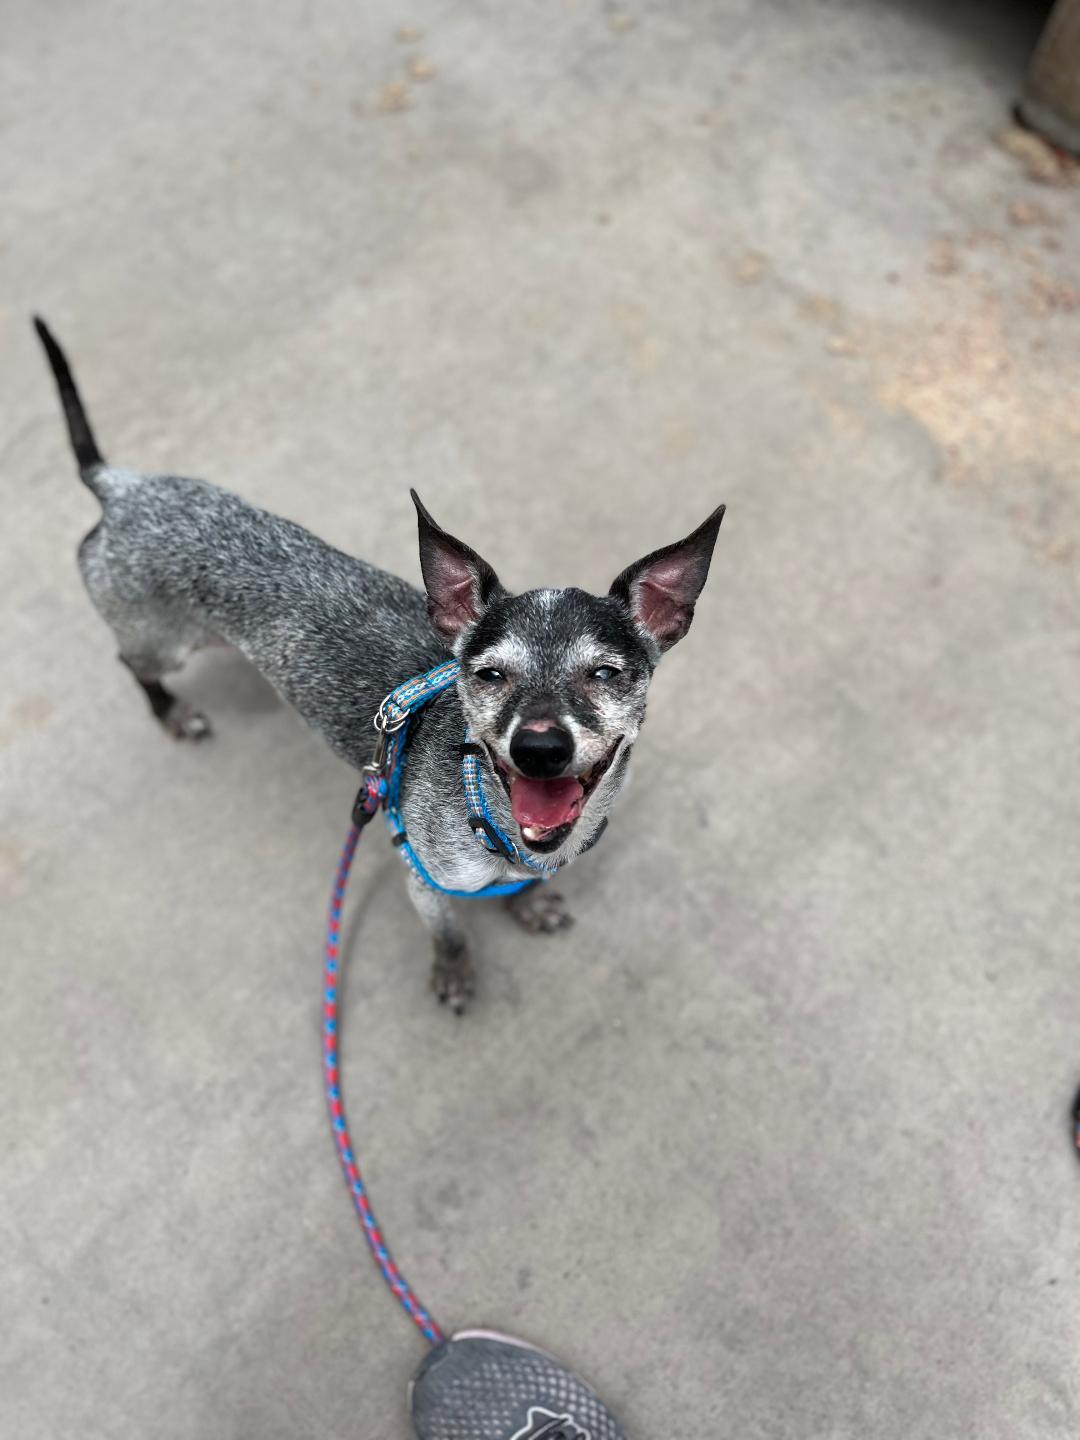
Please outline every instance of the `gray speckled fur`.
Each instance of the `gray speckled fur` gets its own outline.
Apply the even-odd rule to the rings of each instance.
[[[459,757],[466,729],[504,764],[516,730],[530,717],[553,714],[573,737],[574,755],[566,773],[583,773],[616,745],[615,758],[549,862],[566,864],[591,844],[625,778],[633,743],[645,712],[645,693],[659,653],[685,632],[708,567],[720,512],[692,536],[622,572],[609,596],[597,598],[575,589],[508,595],[484,561],[433,523],[418,501],[421,559],[427,592],[326,544],[296,524],[268,513],[205,481],[112,468],[101,459],[65,360],[43,325],[38,326],[56,375],[83,480],[102,503],[103,517],[79,546],[79,564],[88,592],[117,637],[120,656],[145,689],[157,717],[178,736],[209,733],[205,723],[159,684],[198,647],[224,642],[243,653],[337,754],[359,770],[372,756],[374,714],[382,698],[403,680],[438,664],[452,649],[464,666],[459,684],[423,712],[410,739],[401,810],[412,844],[434,878],[449,889],[474,890],[531,874],[481,847],[469,828]],[[464,938],[448,900],[412,880],[409,893],[435,939],[435,990],[459,1010],[473,987]],[[649,566],[688,566],[693,571],[677,606],[667,599],[669,633],[658,637],[655,619],[643,624],[639,590]],[[522,842],[507,795],[487,756],[483,761],[489,807],[502,830]],[[524,906],[517,916],[530,930],[555,929],[563,917]],[[502,684],[486,683],[477,674],[496,665],[507,672]],[[618,669],[605,683],[590,672],[605,664]],[[184,711],[184,724],[169,724],[172,711]]]
[[[84,477],[103,505],[103,518],[80,545],[79,564],[89,595],[116,635],[121,656],[143,678],[154,679],[180,668],[194,648],[224,642],[242,652],[336,753],[359,770],[371,758],[374,738],[371,720],[382,698],[404,679],[434,666],[447,657],[447,647],[429,625],[424,593],[399,578],[332,548],[299,526],[254,507],[222,489],[201,481],[98,467]],[[451,690],[425,714],[410,745],[403,792],[403,819],[434,877],[452,889],[472,889],[507,876],[510,866],[482,850],[469,829],[459,758],[465,723],[459,696]],[[452,929],[445,902],[431,903],[432,891],[423,892],[423,913],[435,934]],[[491,785],[493,803],[503,803]]]
[[[423,594],[403,580],[332,548],[299,526],[250,505],[226,491],[201,481],[98,467],[84,478],[103,506],[103,518],[79,547],[79,567],[94,603],[116,633],[122,655],[150,678],[178,669],[195,647],[224,642],[240,650],[341,757],[359,768],[370,758],[373,738],[371,719],[384,694],[409,675],[438,663],[447,652],[428,624]]]

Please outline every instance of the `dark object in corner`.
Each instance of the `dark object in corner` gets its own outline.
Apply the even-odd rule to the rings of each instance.
[[[1046,22],[1028,69],[1017,113],[1022,123],[1059,147],[1080,156],[1080,0],[1057,0]]]

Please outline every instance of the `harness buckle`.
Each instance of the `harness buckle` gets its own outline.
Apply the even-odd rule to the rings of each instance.
[[[503,836],[495,828],[483,815],[474,813],[469,815],[468,822],[474,833],[480,830],[484,832],[494,852],[499,854],[509,862],[514,863],[518,857],[511,843]]]

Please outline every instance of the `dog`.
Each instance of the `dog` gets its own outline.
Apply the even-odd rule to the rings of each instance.
[[[621,571],[605,596],[570,588],[508,593],[487,561],[438,525],[412,490],[418,521],[420,563],[425,592],[204,481],[118,469],[102,459],[65,355],[41,319],[34,320],[56,382],[81,478],[101,503],[103,515],[78,546],[78,563],[89,597],[116,637],[119,654],[164,730],[178,740],[199,741],[211,734],[208,719],[167,688],[163,680],[200,647],[223,643],[237,648],[342,758],[360,770],[373,758],[372,718],[385,695],[401,682],[454,656],[462,666],[455,687],[426,711],[411,737],[400,808],[411,845],[438,886],[465,892],[524,878],[531,870],[477,843],[468,823],[460,761],[465,727],[480,758],[491,817],[520,851],[553,869],[570,862],[597,839],[626,774],[645,712],[647,691],[660,655],[686,635],[708,571],[725,507],[721,505],[685,539],[658,549]],[[432,983],[438,998],[460,1014],[474,990],[473,969],[452,901],[408,869],[410,897],[432,935],[435,954]],[[532,932],[557,930],[571,918],[548,886],[536,884],[507,901],[515,918]]]

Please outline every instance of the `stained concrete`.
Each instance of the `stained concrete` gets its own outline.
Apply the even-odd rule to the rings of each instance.
[[[426,992],[427,949],[382,836],[362,860],[350,923],[345,1084],[371,1186],[400,1259],[440,1319],[522,1332],[574,1360],[611,1399],[634,1437],[1046,1440],[1080,1433],[1080,1179],[1065,1120],[1080,1068],[1080,804],[1078,187],[1030,178],[1023,154],[997,140],[1040,19],[1032,7],[769,0],[654,4],[213,4],[8,5],[0,57],[0,387],[2,466],[0,1181],[0,1434],[13,1440],[405,1437],[403,1390],[422,1350],[369,1268],[325,1132],[319,1083],[319,947],[324,899],[353,779],[234,657],[205,656],[179,684],[217,721],[212,745],[178,749],[156,733],[78,584],[72,554],[96,507],[77,483],[27,311],[40,307],[69,347],[111,459],[209,476],[415,578],[409,483],[513,583],[607,583],[626,562],[729,502],[715,566],[692,633],[658,673],[635,784],[602,846],[564,879],[578,926],[550,942],[523,936],[491,908],[470,915],[482,982],[473,1013],[457,1023]]]

